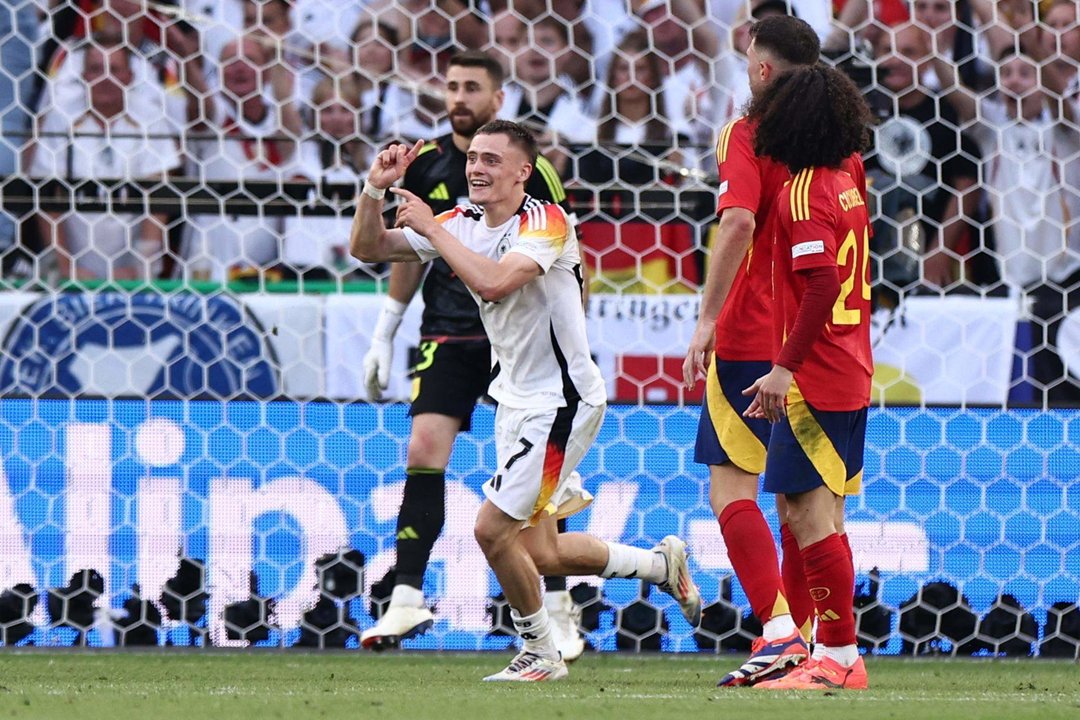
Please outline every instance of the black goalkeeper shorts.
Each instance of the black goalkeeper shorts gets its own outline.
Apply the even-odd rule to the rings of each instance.
[[[417,348],[415,362],[411,371],[412,385],[410,416],[427,413],[434,413],[460,418],[462,422],[461,431],[468,431],[471,426],[471,416],[477,402],[487,391],[491,369],[491,346],[487,341],[443,342],[424,339]]]

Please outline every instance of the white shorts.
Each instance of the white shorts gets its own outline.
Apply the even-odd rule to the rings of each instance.
[[[601,426],[606,405],[594,406],[579,402],[561,408],[540,410],[513,409],[500,405],[496,411],[495,426],[498,472],[482,487],[486,497],[501,510],[512,517],[534,525],[546,514],[556,515],[558,507],[552,502],[563,495],[559,491],[589,449]]]

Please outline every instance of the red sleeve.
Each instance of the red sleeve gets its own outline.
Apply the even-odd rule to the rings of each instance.
[[[789,237],[792,268],[795,272],[815,267],[836,266],[836,229],[838,221],[838,199],[831,196],[832,183],[826,183],[821,171],[806,170],[795,176],[783,192],[788,193],[787,201],[791,220]]]
[[[751,130],[746,120],[741,118],[726,125],[721,132],[718,140],[716,152],[719,178],[717,214],[728,208],[734,207],[746,209],[756,214],[760,203],[762,188],[759,162],[753,151],[753,138]]]
[[[793,325],[775,363],[795,373],[799,370],[814,343],[821,334],[828,322],[834,304],[840,292],[840,285],[838,269],[834,263],[831,267],[813,267],[802,272],[806,284]]]

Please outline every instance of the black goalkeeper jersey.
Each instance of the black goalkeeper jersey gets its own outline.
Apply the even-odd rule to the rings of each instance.
[[[425,305],[422,317],[421,334],[423,338],[443,338],[454,340],[486,339],[480,318],[478,306],[466,287],[441,257],[432,261],[422,287],[422,295]],[[453,144],[452,135],[445,135],[425,145],[405,173],[402,186],[422,199],[438,214],[468,201],[468,185],[465,173],[466,156]],[[526,192],[535,198],[561,204],[569,214],[565,190],[556,170],[546,158],[540,156],[532,174],[526,184]]]

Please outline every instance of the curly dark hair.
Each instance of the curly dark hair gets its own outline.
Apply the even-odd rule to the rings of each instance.
[[[757,122],[754,149],[758,156],[769,157],[785,165],[794,173],[809,167],[838,167],[848,157],[869,147],[872,115],[860,91],[844,73],[823,64],[795,68],[776,76],[759,98],[753,100],[748,111],[749,118]]]
[[[516,146],[525,153],[531,165],[535,167],[539,151],[535,136],[521,124],[506,120],[498,119],[485,124],[476,131],[476,135],[499,134],[505,135],[509,140],[511,144]]]

